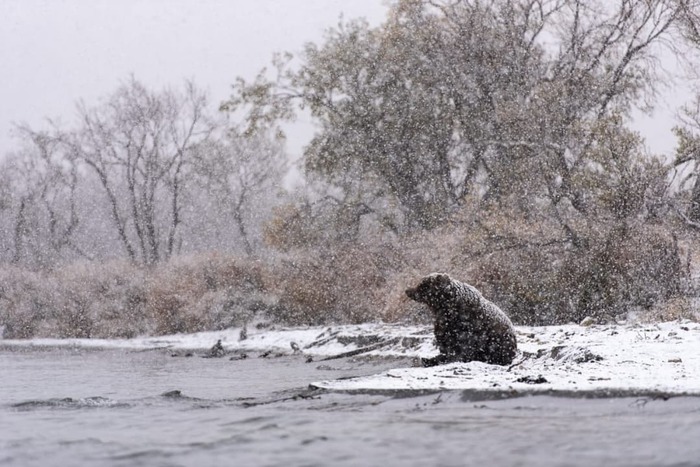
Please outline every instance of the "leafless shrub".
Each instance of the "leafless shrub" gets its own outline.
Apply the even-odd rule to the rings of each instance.
[[[251,319],[255,313],[269,305],[264,295],[263,268],[254,261],[241,260],[216,254],[176,258],[166,265],[155,269],[149,277],[147,296],[147,314],[153,320],[156,334],[166,334],[182,332],[192,332],[243,324]]]
[[[640,223],[629,225],[599,225],[587,232],[582,244],[577,247],[551,241],[547,246],[542,241],[532,244],[525,242],[516,248],[495,250],[478,258],[474,275],[475,281],[509,312],[515,322],[530,324],[552,324],[570,321],[578,322],[587,315],[606,320],[625,313],[636,307],[648,308],[678,295],[682,276],[680,257],[674,237],[663,228]],[[522,224],[522,230],[527,232],[527,226]]]
[[[277,267],[275,284],[278,301],[276,306],[271,310],[273,319],[290,324],[322,324],[330,322],[359,323],[380,320],[386,297],[387,278],[396,270],[396,258],[394,250],[386,245],[378,246],[341,244],[336,247],[321,250],[298,249]]]
[[[676,297],[669,300],[662,302],[651,308],[640,310],[635,314],[636,319],[643,323],[654,323],[678,320],[686,320],[697,321],[700,317],[697,304],[690,297]]]
[[[57,298],[56,325],[60,337],[132,337],[150,332],[151,327],[147,321],[145,313],[146,293],[145,282],[146,270],[125,261],[113,261],[101,264],[86,262],[78,263],[56,270],[53,274],[60,285],[61,294]]]
[[[53,297],[53,284],[40,274],[10,266],[0,267],[0,327],[4,338],[29,338],[41,333],[43,323],[50,320],[52,314],[51,305]]]
[[[164,334],[219,329],[240,325],[250,320],[257,313],[273,306],[276,298],[265,290],[265,268],[255,261],[238,259],[224,255],[212,254],[177,258],[168,263],[150,269],[128,262],[78,263],[45,273],[32,272],[16,267],[0,268],[0,327],[5,338],[59,337],[104,338],[129,337],[145,334]]]

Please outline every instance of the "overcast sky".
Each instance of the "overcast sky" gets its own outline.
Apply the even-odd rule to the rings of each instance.
[[[182,84],[185,79],[194,79],[198,85],[209,91],[212,104],[217,105],[230,95],[230,86],[238,75],[251,78],[263,67],[268,65],[275,51],[299,51],[304,43],[321,39],[324,30],[336,24],[341,14],[346,18],[365,17],[374,25],[384,20],[387,9],[384,0],[0,0],[0,151],[1,155],[17,145],[9,136],[13,122],[41,126],[45,117],[58,117],[68,123],[74,115],[75,102],[82,98],[90,105],[109,94],[132,73],[145,84],[157,87]],[[290,144],[294,142],[294,135],[290,135]]]
[[[109,94],[132,73],[149,86],[181,85],[184,79],[194,79],[197,84],[209,91],[212,104],[216,105],[227,97],[236,76],[251,78],[267,64],[275,51],[299,51],[304,42],[320,40],[323,30],[336,24],[341,13],[347,18],[364,16],[373,24],[381,23],[386,13],[385,0],[0,0],[0,157],[17,145],[9,138],[13,122],[25,122],[40,128],[45,117],[58,117],[66,123],[73,117],[75,101],[82,98],[90,105]],[[676,106],[687,97],[672,89],[663,95],[653,117],[639,120],[638,125],[653,150],[669,152],[674,144],[670,131]],[[296,153],[310,131],[302,127],[297,134],[290,134],[290,150]]]

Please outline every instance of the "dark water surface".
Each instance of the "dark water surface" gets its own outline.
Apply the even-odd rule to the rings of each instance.
[[[0,349],[0,466],[197,466],[220,465],[300,466],[355,465],[408,466],[457,465],[610,466],[700,466],[700,398],[677,397],[666,400],[647,398],[591,399],[542,396],[476,401],[460,392],[407,396],[334,394],[309,391],[309,381],[369,374],[410,363],[400,360],[375,362],[342,360],[320,363],[305,363],[303,357],[252,358],[240,360],[171,357],[167,351],[101,351],[45,349]]]

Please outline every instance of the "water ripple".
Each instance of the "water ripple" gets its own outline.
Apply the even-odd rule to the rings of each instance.
[[[9,405],[10,407],[20,411],[27,411],[46,408],[55,409],[74,409],[97,408],[121,408],[130,407],[130,404],[99,396],[94,397],[80,398],[76,399],[72,398],[54,398],[39,400],[29,400]]]

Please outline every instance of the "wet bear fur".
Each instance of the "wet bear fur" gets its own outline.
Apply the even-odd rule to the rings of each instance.
[[[445,363],[458,361],[462,362],[477,361],[500,365],[511,364],[516,355],[517,347],[515,329],[507,315],[496,305],[483,297],[476,288],[456,280],[443,273],[433,273],[423,278],[415,288],[409,288],[405,292],[410,299],[428,305],[434,316],[434,333],[440,353],[437,357],[422,360],[423,366],[433,366]]]

